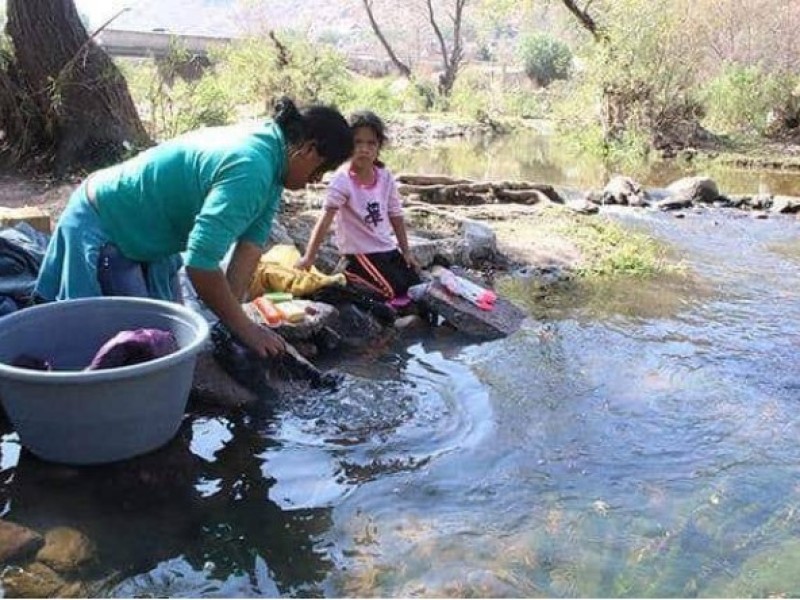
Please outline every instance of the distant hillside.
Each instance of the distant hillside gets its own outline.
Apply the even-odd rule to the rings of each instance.
[[[156,30],[182,34],[234,37],[269,30],[294,30],[311,39],[331,43],[347,54],[366,54],[385,57],[385,52],[371,29],[362,0],[129,0],[132,9],[125,13],[113,24],[113,28],[146,31]],[[409,0],[374,0],[374,11],[384,33],[401,59],[413,63],[424,58],[438,60],[440,51],[438,42],[430,27],[426,10]],[[476,54],[478,10],[468,11],[462,28],[469,56]],[[450,13],[452,0],[435,0],[435,7],[446,36],[449,32],[449,23],[446,15]],[[511,19],[512,23],[504,27],[505,39],[499,41],[512,51],[518,24]]]
[[[315,37],[346,37],[368,25],[360,0],[271,0],[267,2],[255,2],[223,0],[137,0],[131,3],[131,10],[123,14],[114,24],[114,28],[148,31],[159,30],[182,34],[229,36],[240,35],[260,29],[293,29],[309,33]]]

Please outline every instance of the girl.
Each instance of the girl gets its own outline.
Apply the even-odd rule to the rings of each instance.
[[[36,294],[45,301],[104,295],[146,296],[170,300],[180,299],[176,274],[184,256],[187,274],[198,295],[228,329],[260,356],[280,353],[284,347],[281,337],[249,320],[240,305],[267,240],[284,188],[299,189],[345,161],[352,152],[352,137],[345,118],[335,109],[317,105],[301,111],[286,97],[277,104],[273,121],[252,127],[232,126],[198,130],[158,145],[120,164],[92,174],[73,194],[51,238],[36,285]],[[236,245],[225,274],[219,264],[232,244]]]
[[[339,251],[346,259],[345,274],[349,282],[366,287],[385,300],[404,299],[408,288],[420,281],[418,274],[419,265],[410,252],[400,199],[394,177],[379,159],[379,153],[386,140],[385,128],[381,119],[372,112],[364,111],[351,115],[350,124],[354,140],[354,152],[351,159],[336,172],[329,185],[323,211],[312,232],[305,254],[297,264],[297,268],[306,269],[313,265],[319,247],[334,220],[336,224],[336,240]]]

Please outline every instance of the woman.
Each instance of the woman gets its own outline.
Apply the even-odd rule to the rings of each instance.
[[[261,356],[281,353],[284,344],[278,335],[251,322],[240,305],[267,240],[284,188],[295,190],[320,179],[325,172],[336,168],[350,156],[354,142],[345,118],[333,108],[317,105],[299,111],[291,100],[284,98],[277,105],[273,121],[255,126],[228,126],[195,131],[158,145],[125,162],[93,174],[76,190],[59,220],[48,247],[37,282],[36,294],[45,301],[104,295],[144,296],[173,300],[180,298],[176,274],[182,262],[199,297],[232,333]],[[236,244],[225,274],[219,264],[232,244]]]

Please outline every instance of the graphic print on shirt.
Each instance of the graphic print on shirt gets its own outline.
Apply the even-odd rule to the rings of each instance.
[[[367,213],[363,219],[366,224],[375,227],[383,220],[383,218],[380,213],[380,205],[378,201],[373,200],[366,203]]]

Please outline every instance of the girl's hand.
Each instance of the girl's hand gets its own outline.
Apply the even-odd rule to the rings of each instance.
[[[310,258],[304,255],[295,263],[294,268],[301,270],[308,270],[312,266],[314,261]]]
[[[286,349],[285,343],[282,337],[268,328],[252,322],[247,329],[239,335],[240,340],[246,345],[257,353],[260,357],[273,356],[277,356],[284,353]]]
[[[422,267],[415,257],[409,252],[407,253],[403,253],[404,258],[407,266],[417,272],[421,271]]]

